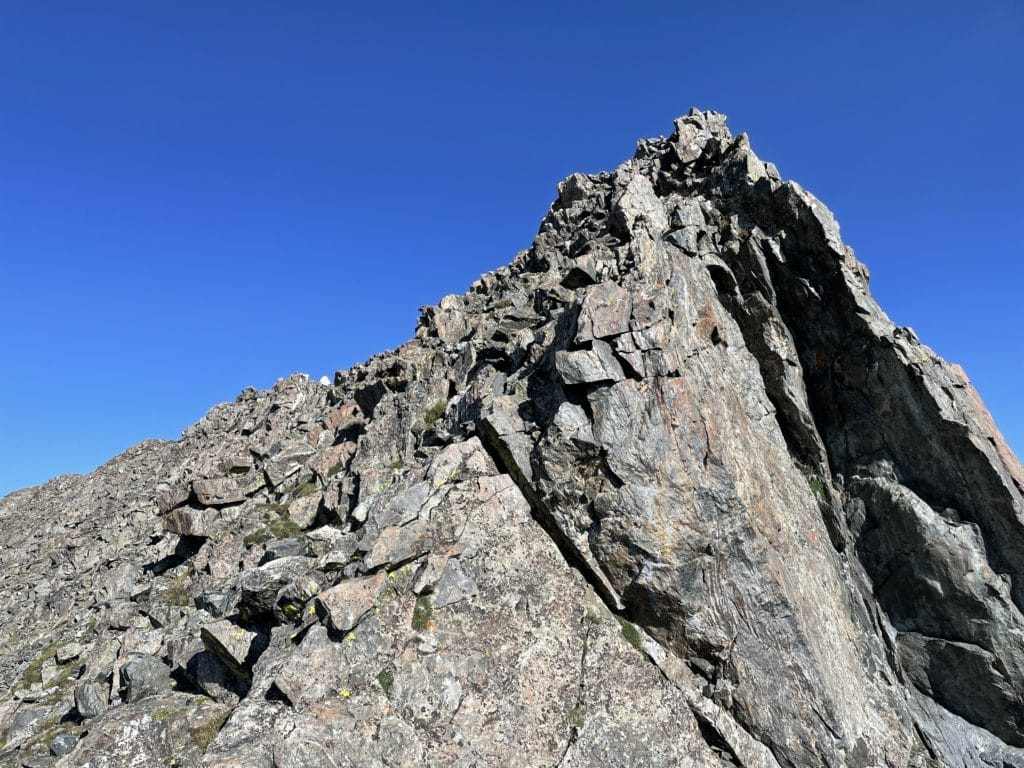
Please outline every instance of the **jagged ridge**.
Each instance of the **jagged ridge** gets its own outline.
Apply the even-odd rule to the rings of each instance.
[[[754,155],[745,136],[731,137],[720,114],[691,111],[668,138],[648,140],[614,173],[566,179],[532,246],[509,265],[423,311],[414,341],[337,375],[329,388],[297,376],[214,409],[176,443],[143,443],[85,478],[63,478],[0,501],[6,601],[0,681],[12,689],[0,707],[6,764],[73,765],[311,766],[316,765],[664,765],[827,766],[1023,765],[1022,533],[1024,474],[964,375],[885,317],[868,293],[868,278],[824,205]]]

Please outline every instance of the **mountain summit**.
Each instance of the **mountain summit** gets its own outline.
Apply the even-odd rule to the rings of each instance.
[[[414,340],[337,375],[328,387],[297,375],[214,408],[176,442],[143,442],[88,476],[66,476],[0,500],[0,636],[1,766],[292,768],[358,766],[659,766],[834,767],[1024,766],[1024,473],[965,376],[884,315],[868,291],[868,276],[823,203],[755,156],[745,135],[732,137],[721,114],[693,110],[611,173],[568,177],[533,241],[512,263],[422,311]]]

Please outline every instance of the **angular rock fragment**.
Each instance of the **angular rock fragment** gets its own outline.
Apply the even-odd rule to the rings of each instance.
[[[181,536],[200,537],[206,536],[208,532],[208,521],[211,516],[209,510],[180,507],[173,510],[164,517],[163,522],[164,530]]]
[[[624,376],[621,366],[615,358],[611,348],[606,342],[595,340],[589,350],[557,351],[555,359],[556,369],[566,385],[588,384],[602,382],[616,382],[622,380]]]
[[[314,561],[310,558],[291,556],[272,560],[244,574],[239,583],[240,593],[239,611],[246,621],[256,621],[273,615],[280,590],[290,583],[307,576],[312,569]]]
[[[145,654],[132,654],[120,669],[121,697],[127,703],[132,703],[146,697],[158,695],[170,690],[171,682],[167,666],[152,656]]]
[[[331,629],[337,632],[347,632],[357,625],[362,618],[373,608],[386,580],[386,574],[379,573],[372,576],[346,580],[322,592],[317,598],[316,603],[317,611],[326,621]]]
[[[246,495],[244,486],[238,481],[232,478],[213,478],[193,481],[192,486],[193,492],[200,504],[216,507],[237,504],[245,500]]]
[[[430,544],[426,537],[426,524],[411,524],[404,526],[393,526],[386,528],[379,533],[370,551],[363,559],[364,570],[372,570],[384,565],[398,565],[418,557],[429,550]]]
[[[86,682],[75,687],[74,696],[75,707],[80,717],[84,719],[94,718],[103,712],[107,705],[108,694],[103,685],[95,682]]]
[[[470,575],[466,573],[458,559],[453,558],[448,560],[433,591],[432,602],[436,608],[442,608],[473,596],[478,590],[475,582]]]
[[[72,734],[59,734],[52,739],[48,745],[51,754],[57,757],[61,757],[69,753],[74,747],[77,742],[76,737]]]
[[[155,499],[159,513],[164,514],[175,508],[185,504],[188,500],[191,494],[191,484],[182,483],[178,483],[158,493]]]
[[[203,625],[201,629],[201,639],[206,649],[218,657],[237,678],[246,683],[252,681],[252,666],[264,648],[264,643],[258,634],[237,625],[228,620],[224,619]]]

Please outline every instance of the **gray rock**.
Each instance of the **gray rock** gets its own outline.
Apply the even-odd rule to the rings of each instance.
[[[590,350],[565,351],[561,350],[556,353],[555,362],[557,371],[566,385],[587,384],[602,382],[616,382],[622,380],[624,376],[621,366],[615,358],[611,348],[606,342],[594,340]]]
[[[272,560],[294,557],[307,557],[309,553],[309,546],[304,538],[272,539],[264,544],[264,552],[262,565]]]
[[[59,757],[66,755],[72,750],[77,742],[77,738],[71,734],[59,734],[52,739],[49,743],[49,749],[52,755]]]
[[[191,495],[191,484],[179,483],[158,493],[155,499],[159,513],[164,514],[186,503]]]
[[[87,682],[76,687],[74,693],[75,708],[82,719],[90,719],[100,715],[106,708],[109,694],[102,684],[94,682]]]
[[[464,571],[458,559],[453,558],[448,560],[433,591],[432,601],[435,608],[442,608],[473,596],[478,593],[477,586],[472,577]]]
[[[245,621],[251,622],[272,617],[278,600],[278,595],[285,586],[308,575],[314,564],[312,558],[297,556],[288,556],[272,560],[244,574],[239,582],[240,596],[239,610]]]
[[[121,688],[120,692],[123,700],[127,703],[132,703],[146,697],[158,695],[170,690],[171,684],[168,667],[154,657],[144,654],[132,654],[120,669]]]
[[[131,705],[112,708],[101,717],[90,722],[89,730],[71,752],[62,757],[56,764],[61,768],[87,766],[99,768],[128,768],[139,766],[197,765],[202,755],[216,736],[228,712],[224,705],[179,693],[169,693],[146,698]]]
[[[244,501],[246,495],[245,490],[241,483],[233,478],[213,478],[193,481],[192,486],[193,492],[200,504],[216,507],[233,505]]]

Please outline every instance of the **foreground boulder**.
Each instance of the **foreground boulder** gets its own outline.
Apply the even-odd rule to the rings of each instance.
[[[869,295],[867,270],[841,240],[831,212],[727,131],[723,115],[693,111],[611,173],[565,179],[531,247],[460,295],[424,309],[414,340],[320,384],[298,375],[214,409],[178,441],[142,443],[86,477],[64,477],[0,500],[3,646],[0,650],[0,766],[217,766],[221,768],[421,765],[839,767],[1024,766],[1024,473],[963,373],[888,320]]]

